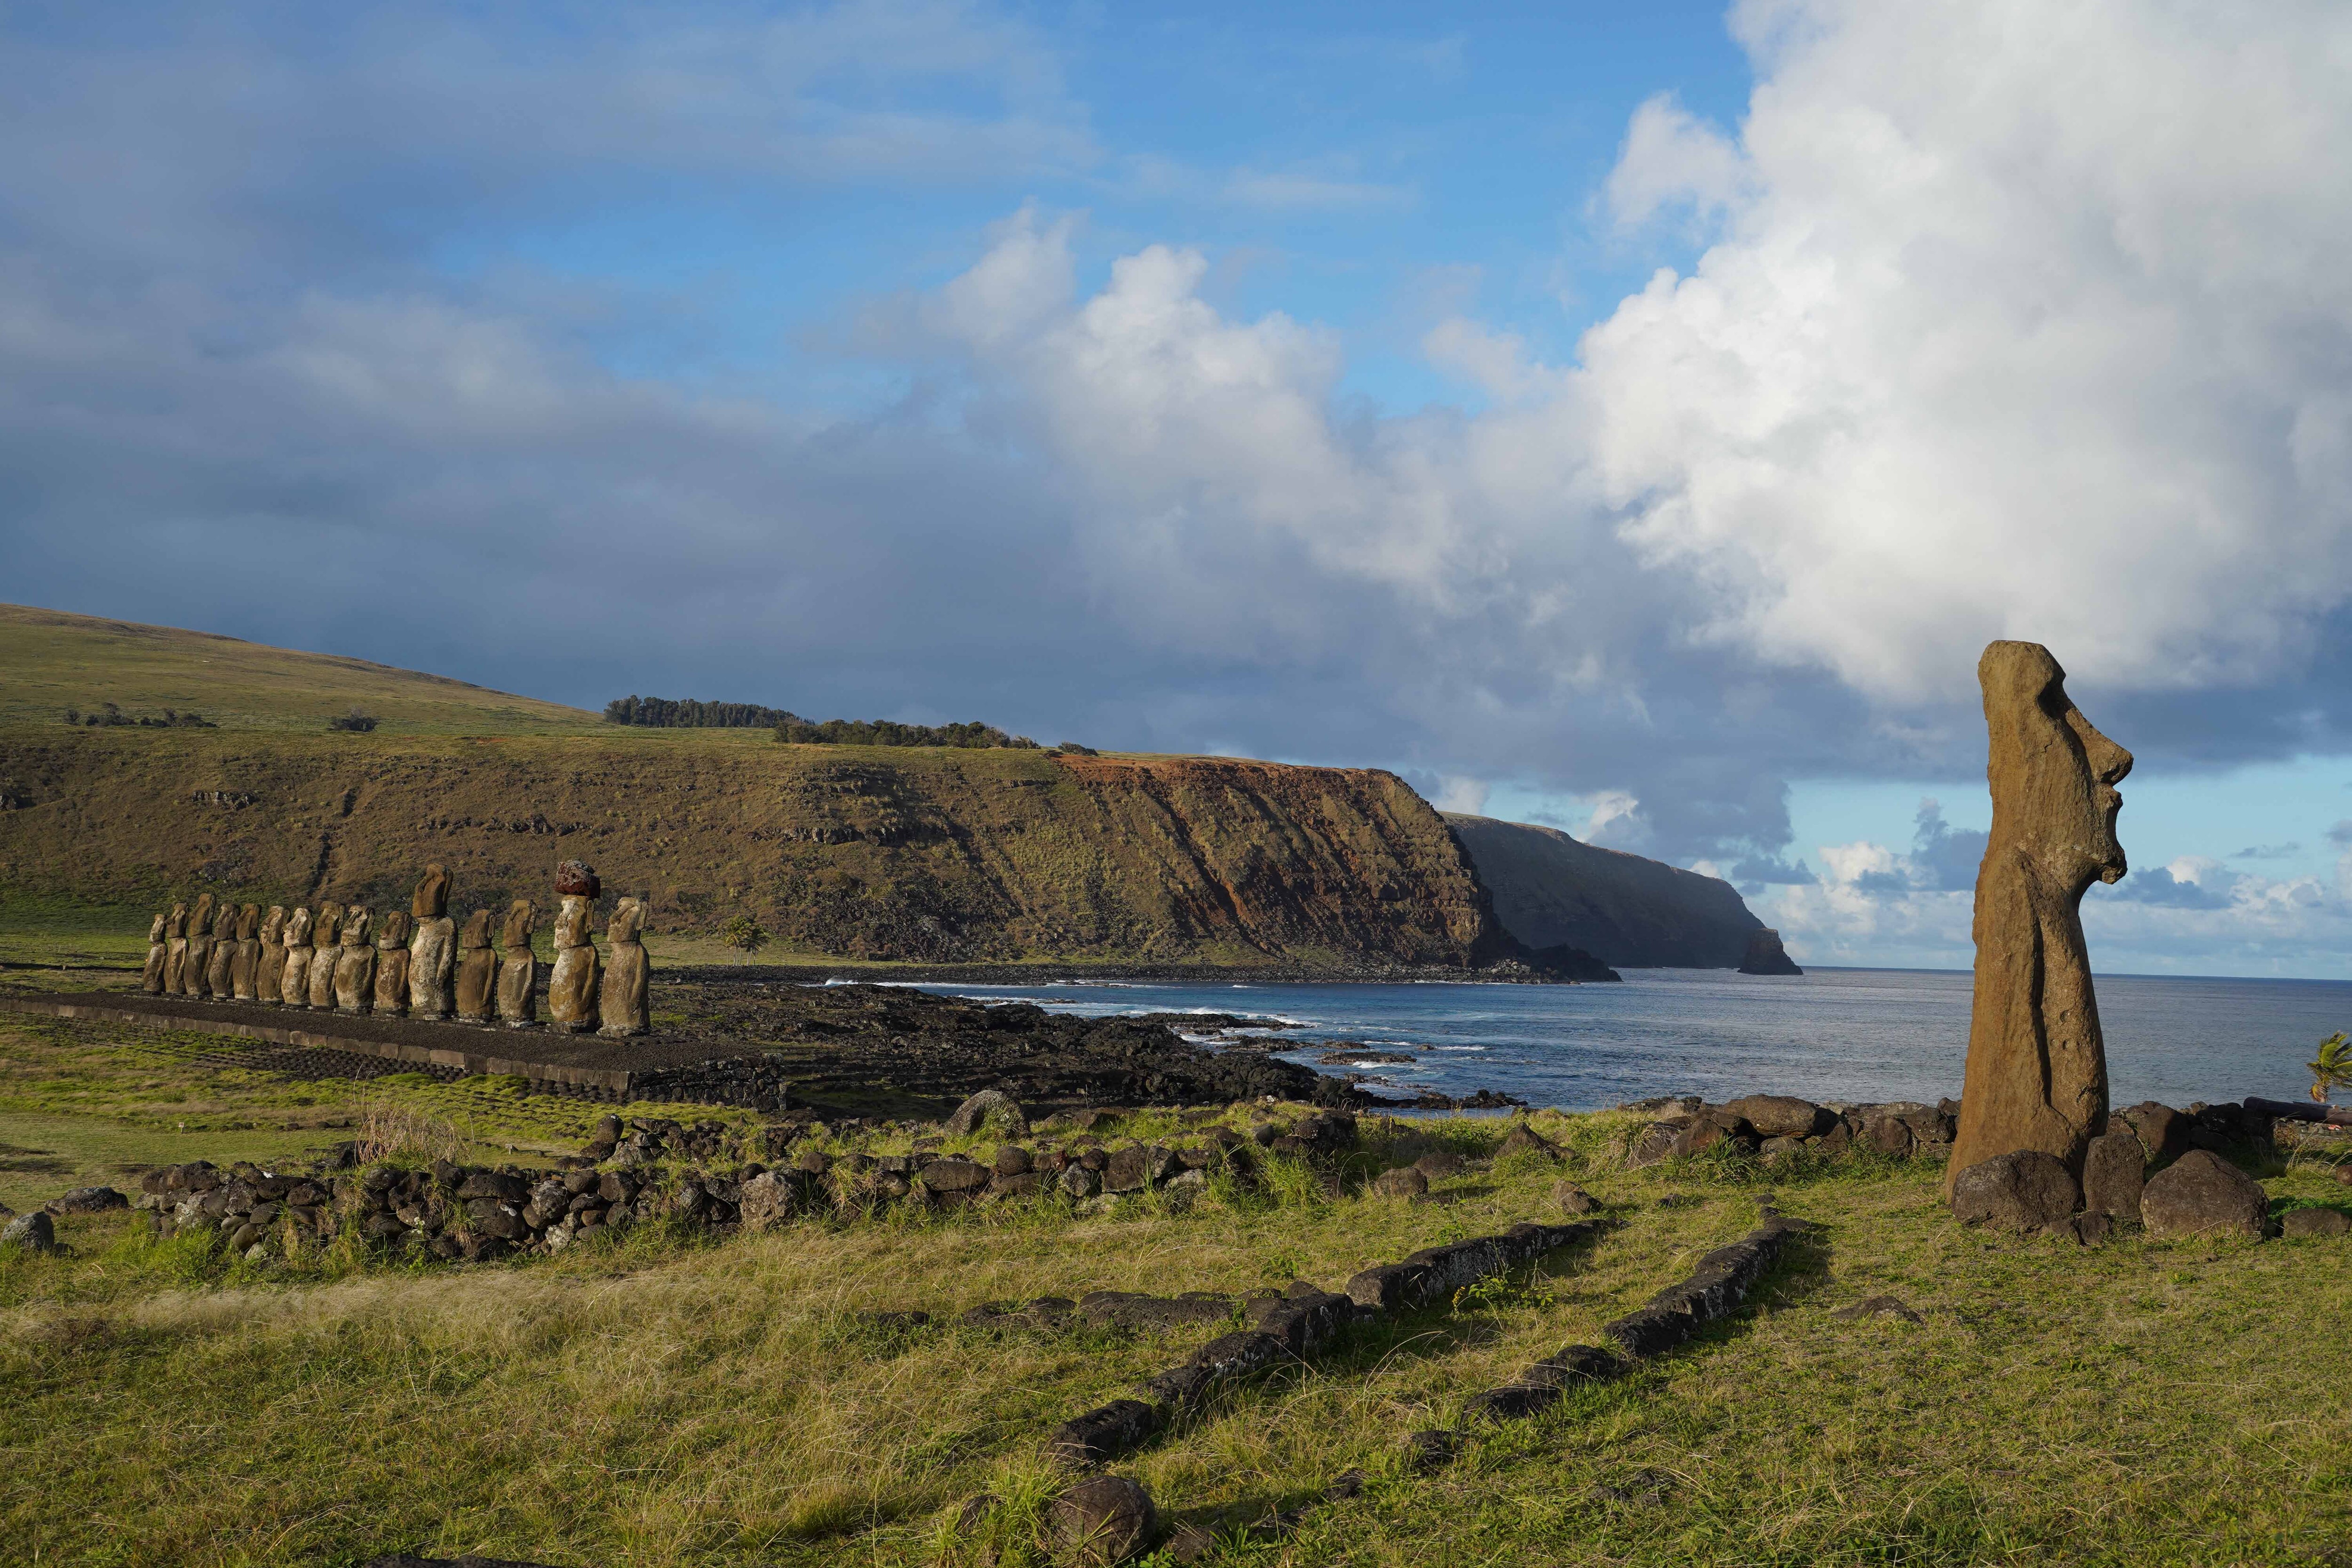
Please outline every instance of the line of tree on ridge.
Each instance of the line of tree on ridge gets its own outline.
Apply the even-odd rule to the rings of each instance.
[[[887,720],[811,721],[789,711],[751,704],[630,696],[607,703],[604,717],[612,723],[649,727],[718,728],[772,728],[778,742],[786,743],[907,747],[1041,749],[1036,742],[979,721],[929,727]],[[1053,750],[1094,755],[1092,749],[1065,742]]]

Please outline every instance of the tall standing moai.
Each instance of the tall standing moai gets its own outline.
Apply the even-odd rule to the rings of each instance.
[[[409,1008],[416,1017],[441,1021],[450,1016],[450,985],[456,960],[454,923],[446,912],[451,880],[444,866],[432,863],[415,890],[411,907],[416,928],[410,946],[407,975]]]
[[[287,956],[284,937],[289,913],[284,906],[271,905],[260,922],[257,936],[259,949],[256,972],[256,998],[265,1005],[280,1005]]]
[[[335,1005],[334,979],[341,949],[339,945],[340,929],[345,916],[344,907],[339,903],[323,902],[315,914],[312,931],[313,954],[309,969],[307,986],[307,1006],[315,1011],[331,1011]]]
[[[260,935],[261,910],[257,904],[247,903],[239,908],[236,913],[234,953],[229,965],[230,992],[236,1000],[252,1001],[257,998],[257,981],[262,952]]]
[[[212,943],[205,966],[205,991],[207,995],[217,1000],[227,1000],[232,994],[232,972],[236,951],[238,907],[224,900],[215,909],[212,931]]]
[[[347,1015],[366,1015],[372,1004],[375,952],[369,941],[372,913],[366,907],[355,904],[347,907],[338,935],[339,945],[332,969],[331,988],[335,1010]]]
[[[599,1001],[602,1035],[619,1037],[641,1036],[649,1033],[648,955],[640,939],[650,913],[649,898],[624,897],[616,905],[608,926],[608,944]]]
[[[488,1023],[496,1002],[498,962],[490,942],[491,910],[478,909],[472,912],[457,935],[453,984],[456,1016],[461,1022]]]
[[[207,995],[205,984],[213,942],[212,928],[215,906],[215,897],[209,891],[200,896],[189,913],[186,954],[181,975],[181,994],[192,996]]]
[[[164,930],[166,954],[162,989],[163,994],[177,994],[183,992],[187,952],[187,928],[189,910],[185,903],[176,901],[166,917]]]
[[[151,925],[148,951],[142,970],[142,990],[149,994],[161,994],[164,988],[170,952],[169,928],[173,914],[167,910],[156,914]]]
[[[309,986],[314,954],[312,944],[313,922],[311,912],[307,906],[298,906],[289,914],[282,939],[286,952],[280,980],[280,999],[283,1005],[305,1009],[309,1008]]]
[[[1993,818],[1975,890],[1973,933],[1977,951],[1969,1039],[1958,1132],[1943,1185],[1948,1198],[1959,1175],[1977,1163],[2018,1151],[2037,1150],[2066,1163],[2079,1178],[2087,1143],[2105,1131],[2109,1101],[2104,1043],[2079,911],[2080,901],[2093,879],[2113,884],[2128,869],[2116,830],[2121,798],[2116,787],[2132,767],[2132,755],[2095,729],[2065,695],[2063,669],[2041,645],[1997,640],[1986,648],[1979,670],[1990,739],[1988,773]]]
[[[553,931],[555,955],[548,987],[549,1021],[553,1027],[570,1033],[586,1032],[597,1027],[598,960],[590,931],[593,908],[602,888],[593,868],[577,860],[567,860],[558,868],[556,886],[560,902]]]
[[[539,916],[538,907],[530,900],[514,900],[509,906],[501,934],[502,952],[499,968],[496,996],[499,1020],[509,1027],[529,1027],[536,1025],[534,994],[538,965],[531,943]]]
[[[377,924],[373,944],[376,951],[373,985],[373,1009],[377,1014],[397,1016],[406,1015],[410,1006],[410,941],[412,917],[396,910],[386,913]]]

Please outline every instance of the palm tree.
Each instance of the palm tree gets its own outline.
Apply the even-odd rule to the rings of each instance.
[[[2352,1085],[2352,1041],[2340,1030],[2320,1043],[2316,1058],[2307,1065],[2315,1077],[2309,1094],[2314,1100],[2326,1104],[2333,1087]]]

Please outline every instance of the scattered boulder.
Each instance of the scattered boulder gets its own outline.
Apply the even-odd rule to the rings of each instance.
[[[992,1168],[961,1157],[932,1161],[922,1168],[917,1179],[935,1198],[952,1201],[968,1199],[987,1187],[993,1174]]]
[[[1675,1152],[1675,1146],[1684,1129],[1685,1122],[1663,1121],[1649,1124],[1635,1137],[1628,1152],[1627,1161],[1630,1165],[1639,1167],[1662,1162]]]
[[[1558,1160],[1562,1152],[1558,1145],[1544,1138],[1523,1122],[1515,1127],[1496,1148],[1496,1157],[1499,1159],[1520,1153],[1531,1153],[1543,1158]]]
[[[1732,1141],[1752,1149],[1757,1142],[1754,1129],[1744,1118],[1721,1108],[1713,1108],[1700,1112],[1681,1127],[1670,1146],[1670,1152],[1676,1157],[1685,1157],[1701,1152],[1727,1141]]]
[[[71,1189],[45,1206],[54,1214],[91,1214],[129,1207],[129,1201],[125,1194],[107,1185]]]
[[[1582,1215],[1595,1212],[1601,1206],[1600,1201],[1573,1182],[1564,1180],[1555,1184],[1552,1194],[1555,1205],[1564,1213],[1571,1215]]]
[[[2078,1246],[2092,1246],[2103,1243],[2113,1234],[2114,1223],[2105,1213],[2085,1212],[2054,1222],[2044,1227],[2042,1234],[2050,1239],[2072,1243]]]
[[[48,1214],[41,1210],[36,1210],[11,1220],[0,1233],[0,1245],[12,1245],[32,1251],[49,1251],[57,1247],[53,1223]]]
[[[2157,1238],[2208,1234],[2238,1235],[2258,1239],[2263,1233],[2268,1200],[2261,1184],[2217,1154],[2206,1150],[2192,1150],[2147,1181],[2142,1194],[2140,1215],[2150,1237]]]
[[[2141,1197],[2146,1179],[2147,1153],[2138,1135],[2127,1127],[2115,1128],[2090,1142],[2085,1155],[2083,1182],[2084,1210],[2119,1223],[2138,1224],[2141,1217]]]
[[[2352,1217],[2341,1210],[2330,1207],[2309,1207],[2291,1211],[2283,1218],[2283,1229],[2285,1236],[2297,1238],[2322,1238],[2341,1237],[2352,1232]]]
[[[1764,1139],[1758,1150],[1759,1157],[1768,1163],[1778,1163],[1794,1158],[1805,1146],[1803,1140],[1791,1136],[1776,1136]]]
[[[1425,1196],[1429,1189],[1428,1178],[1419,1170],[1411,1166],[1393,1168],[1381,1173],[1371,1184],[1372,1193],[1382,1197],[1409,1199]]]
[[[991,1089],[977,1091],[964,1100],[944,1123],[944,1131],[951,1137],[969,1137],[993,1121],[1007,1137],[1024,1137],[1030,1132],[1029,1121],[1022,1108],[1011,1096],[998,1089]]]
[[[1835,1116],[1811,1102],[1791,1097],[1752,1094],[1726,1103],[1721,1110],[1745,1120],[1760,1138],[1803,1138],[1822,1132]]]
[[[1436,1150],[1423,1154],[1414,1161],[1412,1167],[1429,1181],[1440,1180],[1461,1174],[1466,1168],[1466,1162],[1458,1154],[1447,1150]]]
[[[2080,1207],[2080,1190],[2072,1173],[2055,1157],[2037,1150],[2016,1150],[1980,1163],[1958,1173],[1950,1194],[1954,1215],[1964,1225],[1986,1224],[2020,1232],[2039,1230],[2071,1215]]]
[[[2153,1101],[2146,1101],[2113,1114],[2111,1121],[2119,1120],[2141,1140],[2148,1163],[2168,1163],[2188,1151],[2190,1119],[2179,1111]]]
[[[1106,1565],[1124,1563],[1140,1554],[1155,1533],[1157,1521],[1150,1497],[1138,1482],[1124,1477],[1100,1476],[1080,1483],[1058,1498],[1052,1506],[1053,1531],[1062,1551],[1082,1563]]]
[[[778,1228],[791,1220],[798,1205],[798,1188],[780,1173],[768,1171],[742,1184],[739,1198],[740,1224],[744,1232],[758,1233]]]

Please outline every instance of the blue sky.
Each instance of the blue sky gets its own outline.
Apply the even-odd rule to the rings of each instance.
[[[2192,973],[2352,974],[2352,281],[2337,261],[2352,242],[2352,16],[2335,5],[1906,8],[1842,0],[1748,0],[1737,6],[1058,6],[846,0],[843,4],[635,7],[11,5],[0,19],[0,597],[361,655],[592,706],[627,691],[763,701],[813,713],[992,719],[1051,739],[1394,767],[1441,803],[1542,821],[1730,877],[1811,962],[1966,964],[1970,838],[1986,826],[1974,657],[1995,636],[2049,643],[2086,712],[2139,755],[2123,822],[2136,872],[2085,916],[2103,967]]]

